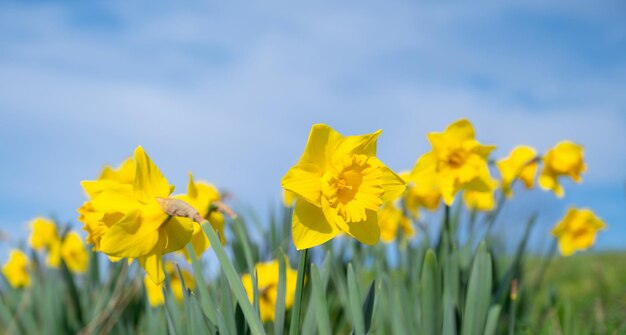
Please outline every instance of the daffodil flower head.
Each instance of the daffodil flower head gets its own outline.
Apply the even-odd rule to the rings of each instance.
[[[435,211],[441,202],[442,196],[438,182],[436,157],[432,152],[423,155],[419,158],[411,172],[403,177],[408,183],[407,190],[404,196],[405,207],[416,215],[419,215],[419,209],[424,208],[430,211]]]
[[[134,152],[135,170],[135,178],[132,184],[110,184],[92,198],[91,203],[95,211],[103,214],[99,221],[103,222],[99,250],[107,255],[115,257],[137,259],[141,265],[155,283],[161,283],[164,279],[164,274],[162,266],[162,255],[182,249],[190,240],[193,232],[193,221],[189,218],[172,216],[164,211],[159,200],[168,198],[173,189],[161,172],[144,151],[140,145]]]
[[[67,232],[60,247],[60,255],[70,271],[77,273],[82,273],[86,271],[89,257],[87,251],[80,235],[75,232]]]
[[[559,182],[559,177],[564,176],[568,176],[578,183],[581,182],[581,174],[586,171],[586,165],[584,161],[584,151],[582,145],[567,141],[562,141],[544,155],[543,160],[543,167],[539,179],[539,184],[543,189],[553,191],[559,197],[564,197],[564,190],[562,186]]]
[[[502,189],[506,197],[512,197],[512,185],[514,181],[518,179],[522,181],[527,189],[531,189],[534,185],[535,178],[538,168],[538,164],[536,160],[537,155],[534,148],[527,146],[516,146],[511,152],[508,157],[498,161],[496,165],[500,173],[502,181],[501,183]]]
[[[570,208],[563,219],[556,225],[552,231],[552,235],[558,239],[559,249],[562,255],[568,256],[579,250],[584,250],[590,247],[594,244],[597,231],[607,228],[605,223],[590,210],[585,208],[581,209],[574,208]]]
[[[59,238],[56,225],[52,220],[45,218],[41,217],[37,217],[30,222],[31,232],[30,239],[29,239],[31,247],[36,250],[44,249],[49,249],[53,244],[58,242]]]
[[[475,138],[475,132],[472,124],[467,119],[461,119],[448,126],[443,133],[428,133],[428,139],[433,149],[426,156],[419,160],[414,170],[415,173],[426,173],[434,170],[435,178],[444,201],[448,205],[452,205],[455,195],[461,190],[488,191],[491,179],[487,161],[489,155],[495,146],[480,144]]]
[[[385,243],[390,243],[396,240],[396,239],[400,230],[402,233],[403,237],[408,238],[414,236],[415,232],[411,222],[393,202],[385,203],[379,212],[378,221],[381,231],[381,240]]]
[[[279,275],[279,260],[274,260],[269,262],[259,263],[255,266],[255,271],[257,275],[257,279],[259,296],[259,306],[262,322],[275,320],[275,311],[277,299],[277,295]],[[297,272],[289,266],[289,261],[285,259],[286,263],[285,272],[286,284],[285,307],[287,309],[292,307],[295,295]],[[250,274],[246,274],[242,276],[242,282],[251,303],[254,298],[254,293],[252,281]]]
[[[8,261],[4,264],[2,268],[2,272],[5,277],[10,285],[15,288],[21,288],[30,286],[31,283],[29,271],[30,267],[30,262],[27,257],[25,253],[20,250],[14,249],[10,252]]]
[[[192,174],[190,173],[187,189],[187,193],[183,195],[177,195],[175,198],[185,201],[198,211],[199,215],[204,219],[208,220],[212,227],[218,234],[222,243],[225,244],[226,240],[224,231],[225,221],[224,215],[215,208],[214,204],[222,199],[218,189],[212,184],[202,181],[195,181]],[[210,247],[210,243],[198,222],[193,222],[193,232],[191,240],[192,247],[197,258]],[[189,261],[189,256],[186,248],[182,248],[182,252]]]
[[[382,131],[356,136],[344,136],[326,125],[318,124],[312,127],[305,150],[297,164],[289,170],[282,180],[282,187],[297,196],[292,222],[292,228],[294,244],[298,250],[314,247],[328,241],[342,232],[366,244],[372,245],[378,242],[380,235],[377,212],[384,202],[398,198],[405,189],[405,182],[376,157],[376,140]]]
[[[463,191],[463,200],[467,208],[471,210],[480,211],[485,211],[483,212],[491,211],[496,208],[495,191],[497,188],[497,182],[493,181],[489,181],[489,189],[486,191],[477,191],[469,189]]]

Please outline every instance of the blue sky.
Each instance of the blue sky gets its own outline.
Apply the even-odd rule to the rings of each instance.
[[[0,5],[0,165],[0,226],[13,246],[26,235],[26,221],[37,215],[51,215],[76,224],[76,209],[84,200],[79,180],[95,178],[104,163],[119,164],[140,143],[182,193],[189,171],[234,193],[237,201],[262,211],[280,196],[280,177],[299,157],[312,123],[327,123],[346,135],[384,129],[379,141],[379,157],[395,170],[410,169],[418,156],[427,150],[426,132],[443,130],[453,120],[466,116],[476,125],[479,141],[498,145],[495,157],[503,157],[515,144],[529,144],[543,152],[562,138],[584,144],[589,170],[580,186],[568,183],[564,202],[540,191],[519,193],[500,228],[507,235],[518,236],[528,211],[539,210],[542,225],[536,234],[538,241],[570,205],[592,207],[609,225],[610,229],[598,237],[598,248],[623,248],[626,235],[626,148],[626,27],[624,2],[499,2],[430,4],[411,1],[373,2],[354,1],[302,4],[268,1],[257,4],[234,2],[109,1],[99,2],[4,1]]]

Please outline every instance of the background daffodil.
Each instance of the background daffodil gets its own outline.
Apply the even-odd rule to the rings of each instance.
[[[568,176],[578,183],[581,181],[581,174],[586,171],[586,165],[584,161],[584,151],[581,145],[568,141],[563,141],[558,143],[555,147],[549,150],[543,157],[543,167],[539,179],[539,184],[543,189],[553,191],[559,197],[564,197],[564,190],[559,181],[560,176]]]
[[[356,136],[343,136],[325,124],[317,124],[312,127],[305,150],[297,164],[288,171],[282,180],[282,185],[285,190],[295,193],[297,197],[292,222],[293,241],[298,250],[314,247],[328,241],[341,232],[348,234],[363,243],[371,245],[377,243],[380,237],[377,212],[384,202],[395,199],[401,195],[405,188],[405,182],[376,157],[376,140],[382,131]]]
[[[277,293],[279,277],[279,260],[274,260],[269,262],[261,263],[256,264],[255,269],[257,276],[259,299],[259,306],[262,321],[273,321],[275,317],[275,307],[277,299]],[[290,267],[287,258],[286,260],[285,274],[286,282],[285,308],[289,309],[293,305],[296,282],[297,272]],[[254,295],[253,290],[252,280],[249,274],[242,275],[242,282],[250,301],[253,302]]]
[[[381,240],[386,243],[390,243],[396,240],[399,231],[402,231],[402,237],[407,238],[414,236],[415,232],[410,220],[410,219],[403,215],[402,211],[391,202],[385,204],[379,212],[378,220],[381,231]]]
[[[171,216],[162,209],[158,199],[168,198],[173,189],[161,172],[144,151],[140,145],[134,152],[135,170],[135,177],[132,185],[119,183],[107,185],[91,199],[91,204],[96,212],[104,213],[99,221],[103,222],[99,250],[110,256],[125,258],[136,258],[155,283],[161,283],[164,279],[161,259],[164,254],[182,249],[190,241],[193,230],[193,224],[191,219]]]
[[[52,220],[45,218],[41,217],[37,217],[30,222],[31,234],[29,240],[31,247],[36,250],[44,249],[44,248],[48,249],[55,243],[59,240],[59,236],[57,230],[56,224]]]
[[[29,275],[30,262],[27,257],[25,253],[20,250],[14,249],[10,253],[8,261],[4,264],[2,268],[2,272],[5,277],[11,286],[15,288],[19,288],[26,287],[30,286],[30,273]]]
[[[527,189],[531,189],[533,187],[535,178],[538,168],[538,162],[535,160],[537,156],[536,151],[532,147],[520,145],[515,147],[507,157],[498,161],[496,165],[500,173],[502,181],[501,186],[504,193],[507,198],[512,197],[512,185],[517,178],[522,181]]]
[[[444,201],[447,205],[451,205],[456,194],[461,190],[469,190],[483,192],[488,191],[492,180],[487,163],[487,158],[495,146],[480,144],[475,138],[475,132],[471,123],[464,118],[448,126],[443,133],[432,132],[428,134],[428,139],[432,147],[432,151],[426,154],[419,159],[412,173],[416,175],[434,175]]]
[[[605,223],[590,210],[585,208],[581,209],[574,208],[570,208],[563,219],[554,227],[552,233],[558,240],[559,249],[562,255],[568,256],[579,250],[584,250],[590,247],[594,244],[596,233],[606,227]]]

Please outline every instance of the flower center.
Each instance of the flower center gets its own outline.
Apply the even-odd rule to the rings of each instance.
[[[367,219],[367,215],[366,210],[376,211],[382,204],[381,196],[384,192],[382,186],[382,172],[380,163],[377,159],[369,157],[365,155],[352,155],[344,157],[334,165],[324,174],[323,179],[322,191],[323,195],[328,201],[331,207],[347,222],[359,222]]]
[[[467,154],[465,151],[461,150],[454,150],[447,158],[447,163],[449,166],[453,168],[457,168],[461,166],[465,163]]]

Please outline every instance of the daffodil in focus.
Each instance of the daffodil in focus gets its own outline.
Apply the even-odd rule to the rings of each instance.
[[[318,124],[312,127],[305,150],[297,164],[290,169],[282,179],[282,188],[297,195],[292,221],[292,229],[294,244],[298,250],[310,248],[321,244],[331,239],[341,232],[353,237],[365,244],[372,245],[379,241],[380,235],[377,212],[384,202],[398,198],[405,189],[405,182],[376,157],[376,141],[382,131],[356,136],[344,136],[326,125]]]
[[[201,181],[195,181],[192,174],[190,174],[187,190],[187,194],[175,197],[186,202],[196,209],[201,217],[209,221],[214,230],[218,233],[222,244],[226,243],[224,231],[225,218],[223,214],[217,210],[214,204],[222,199],[218,189],[213,184]],[[193,222],[193,232],[191,240],[192,247],[197,257],[209,248],[210,243],[198,222]],[[181,250],[189,260],[186,247]]]
[[[496,181],[491,181],[488,190],[483,192],[469,189],[463,192],[463,200],[467,208],[471,210],[480,211],[491,211],[496,208],[495,192],[497,185]]]
[[[58,242],[59,238],[56,225],[52,220],[45,218],[41,217],[37,217],[30,222],[31,234],[29,239],[31,247],[36,250],[49,249],[54,244]]]
[[[100,247],[100,240],[102,236],[109,228],[108,224],[101,219],[105,213],[95,209],[91,202],[91,199],[96,196],[105,189],[112,188],[120,184],[132,185],[134,181],[136,168],[134,158],[127,158],[119,167],[115,168],[109,166],[105,166],[97,180],[87,181],[83,181],[81,184],[90,200],[83,204],[78,210],[79,216],[78,220],[84,224],[83,228],[87,233],[87,243],[94,246],[92,250],[99,251]]]
[[[132,184],[118,183],[102,183],[102,188],[97,193],[90,193],[88,189],[90,183],[83,182],[83,186],[88,194],[93,194],[90,203],[96,213],[102,213],[98,227],[99,251],[114,257],[137,259],[153,281],[158,284],[164,280],[164,274],[162,264],[162,255],[182,249],[190,240],[194,229],[192,220],[188,218],[171,216],[162,209],[159,199],[168,199],[173,189],[161,172],[144,151],[140,145],[134,152],[135,176]],[[91,241],[97,240],[92,236]]]
[[[492,181],[489,170],[487,160],[489,155],[495,146],[480,144],[475,138],[475,132],[472,124],[467,119],[461,119],[448,126],[443,133],[428,133],[428,139],[432,147],[432,151],[425,154],[418,160],[412,172],[416,180],[432,178],[438,187],[444,201],[448,205],[452,205],[455,195],[462,190],[467,190],[483,192],[489,191],[489,186]]]
[[[184,297],[183,286],[183,280],[186,287],[192,291],[195,287],[195,281],[192,274],[182,268],[180,272],[182,275],[182,280],[175,265],[171,262],[167,262],[165,265],[167,272],[170,278],[170,287],[175,298],[178,302],[182,302]],[[144,284],[149,303],[153,307],[155,307],[164,304],[165,299],[163,292],[164,283],[157,284],[152,281],[149,276],[144,276]]]
[[[552,233],[558,240],[559,249],[562,255],[568,256],[579,250],[584,250],[592,246],[595,240],[596,234],[599,230],[603,230],[606,226],[604,222],[599,218],[589,209],[584,209],[570,208],[565,216],[553,229]]]
[[[578,183],[581,181],[581,174],[586,171],[586,165],[583,157],[584,151],[582,146],[572,142],[566,141],[562,141],[544,155],[543,160],[543,167],[539,179],[539,184],[543,189],[553,191],[559,197],[564,197],[564,190],[562,186],[559,182],[559,177],[564,176],[568,176]]]
[[[260,263],[255,266],[255,270],[257,274],[258,289],[259,295],[259,305],[262,322],[273,321],[275,317],[275,307],[277,299],[277,293],[279,277],[279,261],[275,260],[270,262]],[[296,282],[297,272],[290,267],[286,258],[285,276],[286,282],[285,309],[289,309],[293,305]],[[251,277],[248,273],[242,276],[242,282],[250,301],[253,302],[253,287]]]
[[[402,231],[403,236],[406,238],[412,237],[415,233],[410,220],[403,214],[401,210],[392,203],[386,203],[379,212],[378,220],[381,231],[381,240],[386,243],[393,242],[397,237],[399,231]]]
[[[29,273],[30,263],[25,253],[17,249],[13,249],[10,253],[8,261],[4,264],[2,268],[2,272],[5,277],[10,285],[15,288],[19,288],[26,287],[30,286],[30,277]]]
[[[522,181],[527,189],[531,189],[534,185],[535,178],[538,168],[538,164],[536,160],[536,152],[532,147],[526,146],[516,146],[511,152],[508,157],[498,161],[496,165],[501,174],[502,182],[501,186],[504,193],[507,198],[512,196],[512,185],[517,178]]]

